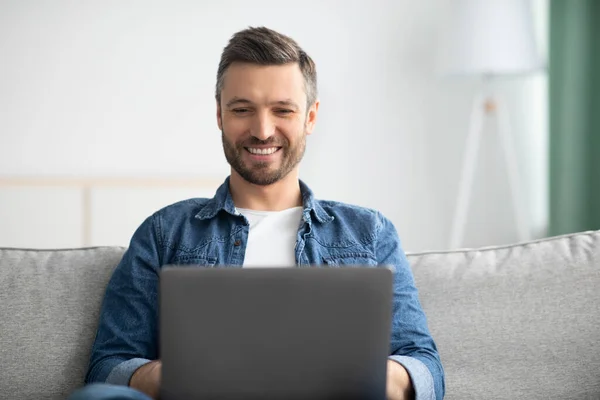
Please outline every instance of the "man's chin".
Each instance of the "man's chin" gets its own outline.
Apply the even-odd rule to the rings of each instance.
[[[276,183],[282,179],[282,177],[278,176],[271,176],[267,177],[253,177],[250,179],[246,179],[248,182],[254,185],[261,186],[268,186]]]
[[[238,174],[245,180],[249,183],[259,186],[266,186],[274,184],[280,180],[284,177],[278,171],[271,173],[259,173],[244,171],[241,174],[238,170]]]

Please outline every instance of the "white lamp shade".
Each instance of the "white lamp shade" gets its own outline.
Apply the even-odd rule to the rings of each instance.
[[[492,76],[530,73],[543,67],[536,49],[533,31],[533,23],[530,6],[527,0],[453,0],[447,29],[442,39],[442,75],[481,75]]]

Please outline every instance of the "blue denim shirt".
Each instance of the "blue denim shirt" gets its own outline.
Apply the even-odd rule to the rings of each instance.
[[[236,211],[229,190],[229,177],[211,199],[201,198],[186,200],[162,209],[146,219],[133,235],[130,245],[109,281],[102,306],[97,334],[92,350],[86,383],[103,382],[127,385],[134,371],[151,360],[160,358],[158,351],[158,303],[159,271],[162,266],[170,264],[193,264],[207,266],[242,266],[249,232],[249,225],[246,219]],[[444,394],[444,373],[435,344],[429,333],[425,317],[420,304],[412,273],[393,224],[379,212],[337,202],[316,200],[308,187],[300,181],[303,204],[303,213],[297,236],[295,255],[298,267],[318,266],[369,265],[375,267],[385,265],[395,267],[390,358],[402,364],[410,374],[418,399],[442,399]]]

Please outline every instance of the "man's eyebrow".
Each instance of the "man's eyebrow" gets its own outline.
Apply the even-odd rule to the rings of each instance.
[[[247,99],[238,97],[234,97],[226,103],[226,108],[230,108],[235,105],[251,105],[254,103]],[[272,101],[269,105],[275,105],[289,107],[297,110],[300,108],[297,103],[290,99],[286,99],[284,100]]]
[[[290,99],[285,99],[287,100],[281,100],[272,102],[271,104],[273,105],[277,105],[284,106],[296,109],[297,111],[299,108],[299,107],[295,102]]]
[[[237,104],[252,104],[252,102],[250,100],[242,98],[237,97],[233,97],[231,100],[226,103],[226,107],[230,107]]]

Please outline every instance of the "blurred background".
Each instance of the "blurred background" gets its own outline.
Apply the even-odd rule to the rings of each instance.
[[[600,204],[599,131],[599,31],[591,21],[600,17],[599,1],[504,1],[509,6],[504,17],[496,1],[424,0],[309,0],[293,3],[266,0],[244,1],[125,0],[85,1],[0,0],[0,246],[48,248],[127,244],[135,228],[156,209],[185,198],[211,196],[229,172],[222,150],[215,114],[214,88],[220,53],[233,33],[249,26],[266,26],[293,37],[316,60],[321,104],[316,131],[309,139],[300,175],[321,199],[333,199],[379,209],[395,223],[407,252],[501,244],[600,227],[596,204]],[[463,60],[462,71],[449,71],[444,52],[484,37],[486,11],[499,25],[489,38],[508,45],[500,57],[522,57],[509,47],[532,39],[527,70],[512,74],[499,69],[469,71],[470,59]],[[479,138],[471,179],[465,176],[468,144]],[[481,91],[503,101],[504,108],[476,103]],[[464,216],[458,215],[460,193],[468,193]],[[513,142],[512,153],[501,139],[508,133]],[[460,240],[451,240],[459,224]],[[475,48],[475,59],[483,53]]]

